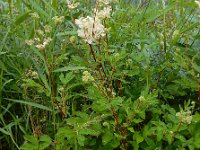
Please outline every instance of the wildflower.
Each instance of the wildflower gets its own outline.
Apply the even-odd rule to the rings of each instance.
[[[40,39],[38,38],[34,38],[34,41],[39,42],[40,42]]]
[[[95,18],[87,16],[86,18],[81,17],[80,19],[77,19],[76,18],[75,23],[79,28],[77,31],[79,37],[83,38],[88,44],[92,44],[95,40],[100,38],[101,37],[105,36],[105,28],[101,23],[101,21],[97,18]]]
[[[46,40],[45,38],[42,44],[39,44],[35,46],[40,50],[46,49],[45,48],[48,44],[49,46],[49,44],[52,40],[52,39],[48,37]]]
[[[104,7],[104,9],[99,11],[97,9],[96,14],[97,18],[102,19],[110,18],[110,14],[112,10],[111,7],[112,6],[106,6],[108,7]]]
[[[37,32],[39,35],[44,36],[44,32],[41,30],[37,30]]]
[[[60,87],[59,90],[61,92],[65,91],[64,90],[64,87]]]
[[[35,71],[34,70],[31,74],[31,76],[33,79],[37,79],[38,77],[38,73]]]
[[[112,2],[115,2],[112,0],[97,0],[97,3],[101,6],[108,5]]]
[[[37,48],[40,50],[44,50],[45,49],[45,45],[41,44],[37,44],[39,45],[36,45],[36,49]]]
[[[31,40],[25,40],[25,43],[30,46],[34,44],[34,42],[31,38]]]
[[[190,124],[192,120],[191,111],[189,110],[187,111],[181,111],[176,113],[176,115],[181,123],[183,123]]]
[[[52,41],[52,39],[48,37],[47,39],[44,39],[43,45],[46,46]]]
[[[55,24],[58,24],[63,22],[64,20],[64,16],[62,16],[58,17],[60,16],[56,16],[52,18],[54,20]]]
[[[67,0],[67,5],[69,9],[73,9],[77,7],[78,7],[79,3],[77,2],[70,2],[70,0]]]
[[[88,71],[84,71],[83,74],[82,78],[83,82],[87,82],[94,81],[94,79]]]
[[[44,27],[45,33],[50,33],[52,31],[52,27],[48,25],[45,25]]]
[[[140,102],[144,102],[145,100],[144,96],[140,96],[139,99]]]
[[[195,2],[198,6],[200,10],[200,1],[196,0],[195,1]]]
[[[35,19],[39,19],[40,18],[38,14],[35,12],[34,13],[30,13],[31,16]]]
[[[111,93],[114,98],[116,95],[116,94],[113,90],[112,93]]]

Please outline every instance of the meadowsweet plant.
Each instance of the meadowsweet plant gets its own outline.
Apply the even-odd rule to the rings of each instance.
[[[133,1],[123,0],[98,0],[26,1],[19,0],[13,1],[0,2],[0,35],[1,39],[0,48],[0,149],[45,150],[81,150],[87,149],[110,150],[127,150],[131,149],[138,150],[171,149],[191,150],[200,149],[200,117],[199,113],[200,103],[200,80],[199,25],[199,1],[191,0],[186,1],[162,0],[137,0]]]

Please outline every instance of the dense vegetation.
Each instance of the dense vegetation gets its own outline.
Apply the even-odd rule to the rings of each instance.
[[[200,2],[192,0],[101,0],[94,1],[90,0],[10,0],[4,1],[0,0],[0,127],[0,150],[12,150],[16,149],[27,150],[115,150],[119,149],[128,150],[157,150],[161,149],[172,150],[200,149],[200,117],[199,113],[200,101]]]

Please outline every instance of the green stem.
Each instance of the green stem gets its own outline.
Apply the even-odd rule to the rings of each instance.
[[[1,111],[2,101],[2,94],[3,86],[2,82],[3,78],[3,69],[1,70],[0,79],[0,113],[1,115]]]

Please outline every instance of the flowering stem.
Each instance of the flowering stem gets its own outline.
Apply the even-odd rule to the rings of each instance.
[[[119,131],[122,136],[124,137],[126,136],[126,132],[124,132],[120,125],[119,120],[117,114],[117,113],[112,105],[111,106],[111,110],[115,121]],[[93,56],[94,61],[97,62],[96,56],[91,44],[89,44],[90,50]],[[108,99],[109,104],[111,102],[110,98],[107,97],[107,94],[109,94],[109,92],[105,84],[104,83],[104,87],[106,91],[106,95],[103,91],[104,96],[105,94]],[[119,140],[121,141],[123,145],[123,149],[126,150],[126,140]],[[105,71],[103,67],[102,63],[100,63],[102,70],[103,71],[106,78],[107,78]],[[99,70],[101,76],[103,80],[103,78],[101,74],[101,71]],[[110,84],[111,93],[112,92],[112,88]],[[114,69],[112,70],[113,72],[114,74]],[[99,86],[97,87],[100,89],[101,89]],[[112,93],[111,94],[112,96]]]
[[[59,110],[61,115],[62,115],[63,118],[65,118],[65,115],[60,106],[57,99],[56,98],[56,92],[55,83],[53,78],[52,71],[53,69],[51,65],[50,68],[48,67],[49,74],[49,80],[50,80],[52,85],[51,90],[51,95],[53,98],[53,99],[55,102]],[[45,62],[47,66],[48,66],[48,62],[46,54],[46,52],[44,49],[44,54],[43,52]]]
[[[200,105],[200,83],[199,81],[199,86],[198,93],[198,97],[199,107]]]
[[[93,49],[91,44],[89,44],[90,50],[94,59],[95,62],[97,62],[97,60]]]
[[[110,46],[109,45],[108,33],[106,31],[106,38],[107,48],[109,49]],[[106,24],[104,19],[104,25],[106,29]]]
[[[114,118],[119,131],[124,138],[126,136],[126,132],[122,129],[119,123],[118,117],[116,112],[113,106],[111,104],[111,108],[113,115]],[[121,138],[121,141],[123,145],[123,149],[126,150],[126,140],[122,140]]]

